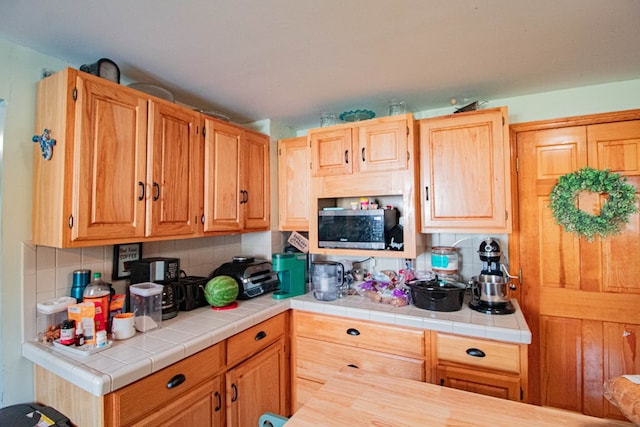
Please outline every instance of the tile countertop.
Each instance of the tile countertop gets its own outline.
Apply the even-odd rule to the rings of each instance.
[[[465,304],[460,311],[450,313],[429,311],[412,306],[398,307],[372,302],[361,296],[351,296],[330,302],[318,302],[311,294],[278,301],[268,295],[240,302],[237,309],[226,311],[214,311],[207,307],[180,313],[177,317],[162,322],[162,327],[123,341],[114,341],[112,347],[88,356],[73,354],[35,341],[24,343],[22,347],[23,357],[49,370],[82,389],[97,396],[101,396],[134,382],[289,309],[302,310],[357,319],[361,319],[470,336],[527,344],[531,342],[531,333],[516,302],[517,312],[511,315],[488,315],[473,311]]]

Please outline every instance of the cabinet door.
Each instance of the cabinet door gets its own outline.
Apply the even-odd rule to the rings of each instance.
[[[312,165],[312,176],[317,177],[335,175],[340,175],[351,174],[353,170],[352,135],[352,131],[350,127],[341,127],[337,129],[319,130],[312,130],[309,135],[310,141]]]
[[[297,137],[278,141],[278,172],[279,194],[279,230],[284,231],[309,231],[310,187],[310,151],[306,137]]]
[[[286,389],[285,354],[283,341],[280,340],[226,373],[226,387],[227,397],[226,416],[227,426],[237,427],[252,426],[258,425],[258,419],[264,412],[271,412],[286,416]]]
[[[444,365],[438,365],[438,376],[440,385],[499,398],[517,401],[521,400],[520,383],[519,377],[487,372],[481,372],[473,369],[469,369]]]
[[[149,124],[147,162],[147,181],[149,194],[147,194],[146,236],[155,236],[196,235],[198,220],[199,198],[203,196],[198,192],[197,177],[199,158],[197,148],[197,139],[199,131],[199,114],[191,110],[161,101],[149,101]]]
[[[423,233],[469,230],[474,232],[487,231],[510,233],[511,221],[508,211],[510,207],[510,164],[506,108],[452,115],[441,118],[420,120],[420,133],[422,228]]]
[[[75,163],[73,193],[73,217],[72,240],[128,239],[144,236],[145,203],[144,199],[146,163],[147,100],[133,91],[103,83],[96,79],[77,77],[77,83]]]
[[[133,427],[190,427],[194,426],[211,427],[220,427],[224,426],[224,402],[222,396],[223,390],[221,377],[216,377],[215,379],[208,381],[182,396],[157,410],[152,412],[145,418],[131,425]]]
[[[205,118],[204,176],[204,231],[234,231],[242,229],[242,223],[240,203],[241,199],[240,162],[241,145],[243,136],[243,129],[219,121]]]
[[[261,229],[268,229],[270,225],[270,143],[269,136],[246,130],[243,144],[240,168],[242,177],[244,195],[241,200],[244,229],[250,230]]]
[[[409,131],[406,118],[389,121],[382,120],[373,124],[360,126],[357,131],[358,135],[358,150],[353,157],[357,159],[358,170],[363,172],[374,171],[401,170],[407,169],[408,165],[408,137]]]

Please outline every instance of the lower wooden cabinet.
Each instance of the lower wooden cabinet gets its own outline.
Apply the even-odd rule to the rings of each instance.
[[[225,367],[225,342],[222,342],[114,392],[105,395],[105,424],[111,426],[154,426],[223,425],[224,413],[222,394],[224,391],[220,377]],[[197,420],[195,424],[189,421]]]
[[[302,405],[334,374],[345,367],[351,367],[403,378],[426,381],[429,372],[426,368],[428,353],[425,349],[425,331],[415,329],[312,313],[293,311],[293,351],[295,355],[293,379],[293,396],[295,410]]]
[[[495,397],[518,401],[525,401],[525,396],[527,373],[527,353],[525,344],[518,344],[432,332],[433,359],[435,363],[434,378],[440,385]]]
[[[266,412],[272,412],[278,414],[287,414],[286,399],[288,384],[286,380],[285,352],[284,341],[280,340],[234,368],[226,372],[226,399],[227,403],[226,420],[226,425],[230,427],[258,426],[259,417]]]
[[[190,427],[194,426],[211,427],[225,426],[224,411],[224,399],[222,395],[223,391],[222,385],[223,381],[221,376],[218,377],[206,382],[159,409],[150,413],[141,420],[133,424],[132,427]]]

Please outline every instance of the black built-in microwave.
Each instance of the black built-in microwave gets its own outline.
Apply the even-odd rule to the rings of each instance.
[[[336,208],[330,208],[318,211],[318,240],[320,248],[366,249],[377,250],[397,250],[402,249],[402,230],[398,223],[398,209],[351,210]]]

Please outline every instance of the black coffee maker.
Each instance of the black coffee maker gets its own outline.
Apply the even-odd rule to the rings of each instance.
[[[501,258],[502,254],[498,241],[491,238],[487,238],[480,245],[478,252],[480,258],[482,262],[482,267],[481,274],[473,277],[470,283],[472,290],[472,297],[469,305],[471,309],[488,314],[510,314],[515,312],[515,308],[509,299],[508,292],[508,287],[509,277],[504,277],[502,270]]]

